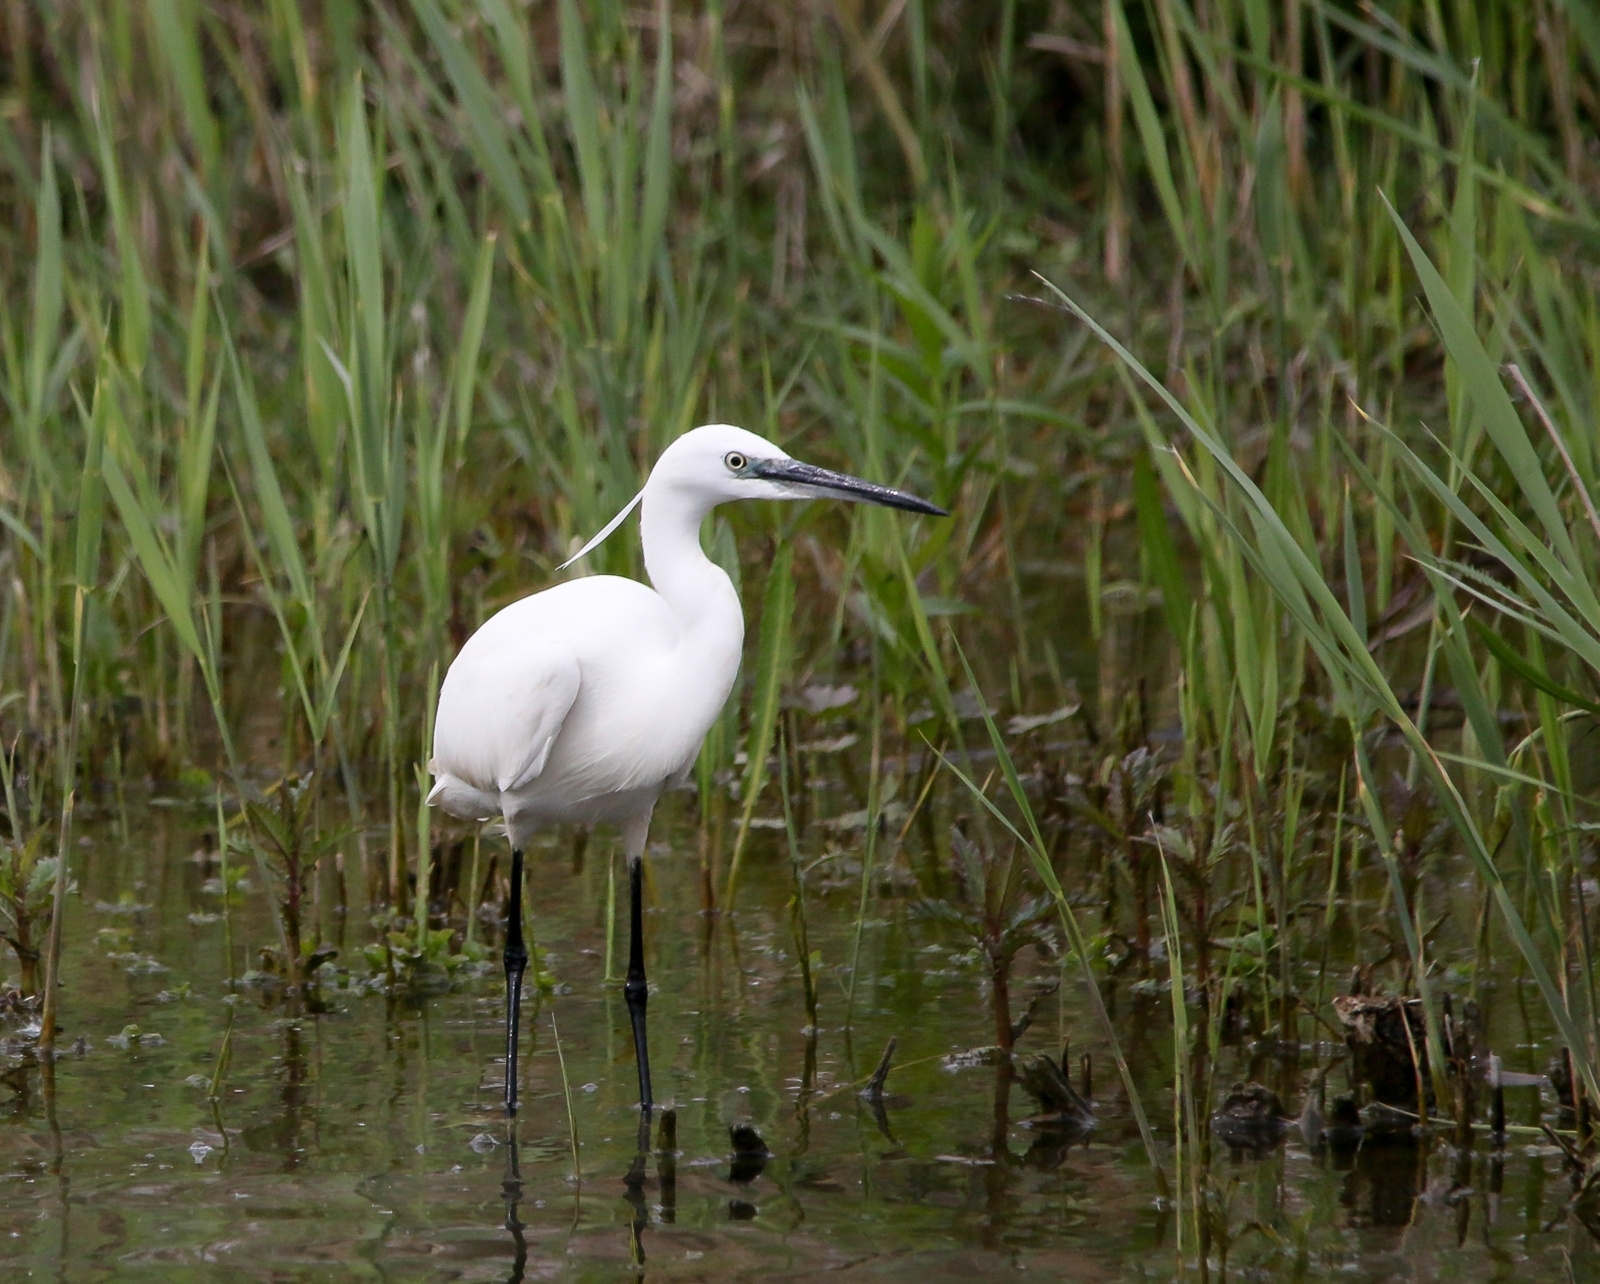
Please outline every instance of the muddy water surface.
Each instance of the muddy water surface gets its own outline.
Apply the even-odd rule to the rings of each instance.
[[[854,971],[863,840],[847,813],[859,807],[864,765],[843,753],[814,763],[815,822],[803,834],[808,925],[820,986],[819,1027],[810,1036],[789,905],[794,886],[780,831],[757,830],[745,861],[736,915],[701,914],[701,837],[692,796],[663,802],[649,864],[650,1020],[658,1098],[675,1111],[675,1146],[663,1149],[658,1112],[645,1160],[637,1158],[634,1068],[621,992],[625,914],[608,942],[605,913],[615,857],[609,836],[597,833],[578,857],[567,834],[530,852],[530,902],[550,988],[529,996],[515,1168],[502,1112],[502,984],[492,955],[440,986],[394,994],[362,948],[377,939],[355,854],[347,856],[348,908],[325,870],[307,933],[340,948],[311,1001],[295,1004],[248,972],[274,935],[257,887],[223,915],[210,802],[164,789],[97,793],[85,806],[66,940],[63,1055],[52,1068],[36,1062],[15,1019],[0,1050],[0,1279],[193,1281],[750,1279],[955,1280],[1026,1277],[1088,1281],[1174,1278],[1181,1221],[1162,1199],[1078,974],[1030,948],[1020,954],[1011,992],[1016,1012],[1049,986],[1018,1049],[1089,1058],[1097,1124],[1086,1136],[1036,1125],[1037,1106],[979,1051],[995,1037],[986,971],[972,941],[917,910],[920,826],[902,848],[881,844]],[[1236,1278],[1534,1280],[1595,1277],[1596,1251],[1565,1205],[1571,1191],[1558,1155],[1530,1127],[1556,1114],[1548,1089],[1511,1092],[1511,1119],[1530,1128],[1493,1153],[1481,1128],[1469,1150],[1445,1135],[1338,1149],[1293,1127],[1255,1152],[1215,1147],[1214,1261]],[[1167,1166],[1174,1166],[1170,995],[1159,958],[1110,973],[1104,989]],[[1507,968],[1479,983],[1488,1041],[1514,1070],[1542,1072],[1551,1055],[1536,993]],[[1215,1080],[1267,1082],[1296,1114],[1315,1071],[1343,1053],[1335,1040],[1289,1052],[1247,1031],[1225,1038]],[[1334,994],[1353,961],[1377,954],[1382,880],[1357,881],[1320,983],[1312,963],[1296,979],[1306,993]],[[1429,906],[1446,904],[1468,873],[1442,857],[1431,871]],[[882,1101],[860,1091],[891,1036],[898,1041]],[[1471,931],[1458,958],[1438,957],[1447,984],[1469,985]],[[478,942],[499,946],[493,914],[473,928]],[[480,880],[498,846],[484,839]],[[1335,1064],[1328,1095],[1348,1086]]]

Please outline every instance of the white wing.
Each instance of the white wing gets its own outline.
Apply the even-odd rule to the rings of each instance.
[[[561,638],[530,639],[519,631],[485,627],[471,638],[451,666],[441,687],[435,727],[434,755],[430,768],[438,778],[428,801],[434,801],[447,789],[451,777],[490,797],[521,788],[540,774],[580,687],[580,667],[572,650]]]

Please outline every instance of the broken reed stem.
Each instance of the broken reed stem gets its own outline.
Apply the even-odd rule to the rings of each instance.
[[[897,1046],[897,1036],[892,1036],[887,1042],[878,1064],[869,1080],[863,1095],[871,1100],[881,1100],[893,1055]]]
[[[54,1052],[57,1029],[61,944],[69,880],[69,859],[75,803],[75,781],[83,695],[85,586],[80,582],[74,596],[73,652],[74,664],[71,707],[67,721],[67,734],[61,761],[62,793],[63,800],[57,847],[57,864],[47,948],[45,990],[42,1007],[39,1049],[48,1056]]]
[[[63,802],[58,843],[58,860],[47,944],[45,989],[39,1037],[39,1051],[48,1054],[54,1051],[60,978],[60,955],[65,902],[68,883],[66,874],[75,799],[75,793],[69,790]]]
[[[1489,1059],[1489,1083],[1491,1090],[1491,1133],[1497,1147],[1502,1144],[1506,1133],[1506,1121],[1504,1091],[1501,1070],[1501,1058],[1493,1054]]]
[[[218,1053],[208,1088],[208,1098],[214,1103],[220,1099],[220,1090],[224,1076],[231,1061],[231,1043],[234,1027],[235,1009],[229,1006],[228,1021]]]
[[[850,975],[846,999],[845,1026],[848,1030],[852,1023],[859,970],[865,918],[868,906],[876,847],[876,834],[879,820],[882,735],[882,709],[878,682],[877,649],[874,644],[872,679],[870,694],[872,723],[866,825],[859,895],[852,945]]]
[[[604,980],[608,983],[618,980],[615,970],[615,949],[617,904],[616,881],[616,851],[614,846],[608,850],[607,886],[605,905],[605,949]]]
[[[552,1034],[559,1065],[569,1129],[570,1148],[574,1166],[574,1177],[578,1187],[582,1185],[581,1162],[579,1156],[579,1143],[572,1094],[555,1016],[552,1010],[551,1015]]]
[[[1105,277],[1109,285],[1118,286],[1124,282],[1129,228],[1124,196],[1125,184],[1125,163],[1123,139],[1123,114],[1120,56],[1115,9],[1123,0],[1104,0],[1103,15],[1105,119],[1105,147],[1107,155],[1106,229],[1103,260]],[[1099,607],[1097,599],[1091,598],[1091,613],[1098,627]]]
[[[816,979],[813,971],[804,890],[804,875],[793,812],[789,781],[789,750],[791,739],[785,727],[780,725],[778,739],[779,783],[793,884],[790,923],[800,967],[809,1031],[815,1032],[817,1024],[818,999]]]
[[[223,805],[221,784],[217,783],[214,791],[217,828],[218,858],[218,874],[221,890],[221,900],[224,934],[224,947],[228,986],[231,991],[234,980],[233,938],[227,853],[228,843],[227,822]]]
[[[419,794],[417,825],[417,880],[414,913],[418,952],[426,954],[432,876],[431,809],[427,800],[430,788],[426,758],[432,743],[439,688],[439,662],[436,657],[430,665],[427,689],[428,696],[426,717],[423,727],[424,762],[416,764],[415,772]]]

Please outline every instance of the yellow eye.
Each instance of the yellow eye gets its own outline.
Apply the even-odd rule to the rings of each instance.
[[[724,459],[724,463],[729,470],[736,473],[745,469],[748,464],[747,458],[741,453],[734,451],[727,454]]]

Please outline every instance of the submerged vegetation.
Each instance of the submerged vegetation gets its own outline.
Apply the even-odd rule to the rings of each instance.
[[[781,867],[809,1042],[800,1109],[807,1111],[819,1029],[853,1023],[870,920],[894,913],[982,963],[970,1035],[997,1064],[998,1151],[1014,1068],[1058,1115],[1087,1108],[1042,1012],[1082,990],[1089,1013],[1072,1046],[1112,1062],[1189,1269],[1227,1261],[1239,1231],[1212,1163],[1211,1115],[1275,1141],[1292,1107],[1314,1140],[1434,1121],[1465,1145],[1475,1121],[1505,1133],[1495,1005],[1532,1005],[1557,1054],[1558,1132],[1586,1192],[1600,1069],[1593,740],[1600,711],[1600,307],[1600,23],[1586,0],[1203,0],[693,6],[409,0],[363,6],[107,1],[8,7],[0,84],[0,925],[20,972],[12,1013],[49,1049],[78,831],[126,813],[129,789],[186,800],[210,835],[230,983],[241,897],[270,902],[264,937],[239,943],[293,1009],[336,969],[323,929],[355,908],[373,989],[416,996],[477,974],[504,895],[503,859],[422,805],[433,693],[455,647],[494,609],[539,586],[631,497],[662,445],[698,422],[737,422],[813,459],[925,493],[955,514],[938,525],[811,505],[719,510],[705,536],[753,614],[747,671],[697,770],[698,897],[710,929],[751,909],[750,865]],[[1106,995],[1166,993],[1163,1042],[1133,1065]],[[1348,1076],[1349,1100],[1325,1102],[1330,1055],[1372,1065],[1379,1018],[1406,1060]],[[635,542],[611,539],[589,561],[639,575]],[[1234,1090],[1223,1063],[1272,1080]]]

